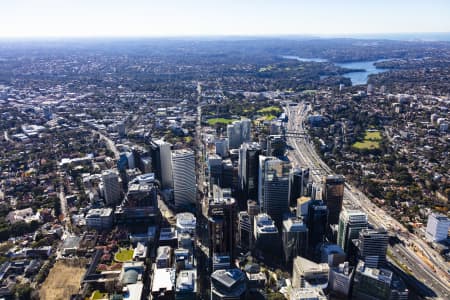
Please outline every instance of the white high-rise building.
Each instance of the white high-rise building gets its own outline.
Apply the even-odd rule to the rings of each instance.
[[[184,149],[182,150],[176,150],[172,151],[172,168],[173,178],[174,198],[175,206],[178,211],[182,210],[187,207],[196,203],[196,182],[195,163],[195,159],[194,152],[189,150]]]
[[[259,155],[258,197],[261,211],[270,215],[277,225],[281,226],[282,219],[284,213],[288,212],[289,208],[289,173],[292,165],[287,161],[281,160],[275,157]]]
[[[161,184],[163,189],[168,189],[173,188],[174,182],[173,183],[172,166],[172,154],[171,149],[172,145],[162,140],[158,140],[154,142],[158,145],[159,149],[159,155],[161,171]]]
[[[117,173],[111,170],[107,170],[102,173],[102,177],[104,193],[104,197],[107,205],[114,205],[118,204],[121,199],[121,190],[119,182],[119,177]]]
[[[251,138],[251,121],[247,119],[246,119],[239,121],[235,121],[227,126],[228,147],[230,150],[239,148],[243,142],[249,142]]]
[[[435,242],[441,241],[447,239],[448,235],[448,231],[450,226],[450,220],[449,218],[445,216],[440,214],[432,213],[429,217],[428,219],[426,231],[426,236],[428,240]]]

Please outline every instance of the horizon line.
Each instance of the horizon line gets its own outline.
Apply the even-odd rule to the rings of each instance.
[[[181,34],[153,35],[71,35],[41,35],[29,36],[25,35],[9,36],[0,36],[0,40],[38,40],[49,39],[53,40],[62,39],[184,39],[207,38],[279,38],[298,37],[325,38],[350,38],[354,37],[363,38],[371,38],[383,36],[389,37],[390,36],[406,35],[410,36],[419,35],[450,35],[450,31],[442,31],[440,32],[428,31],[422,32],[384,32],[362,33],[298,33],[260,34],[256,33],[228,34],[189,34],[185,35]]]

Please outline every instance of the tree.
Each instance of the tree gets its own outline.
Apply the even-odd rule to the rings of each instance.
[[[274,293],[270,293],[267,295],[267,299],[270,300],[285,300],[285,299],[284,295],[279,292],[272,292]]]
[[[16,285],[14,290],[15,290],[16,299],[23,300],[30,300],[31,298],[31,294],[33,290],[30,285],[31,284],[25,283],[27,284],[18,284]]]

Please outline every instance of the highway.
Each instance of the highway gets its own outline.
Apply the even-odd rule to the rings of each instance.
[[[423,241],[418,237],[408,232],[406,228],[396,220],[388,215],[385,211],[373,204],[367,196],[357,189],[346,182],[344,193],[344,205],[347,207],[358,208],[364,211],[368,215],[369,221],[373,225],[386,228],[392,236],[397,236],[402,243],[395,245],[395,251],[391,251],[391,255],[398,261],[405,264],[412,272],[414,277],[426,284],[435,294],[433,298],[444,299],[448,299],[450,295],[450,275],[446,272],[450,267],[440,256]],[[317,153],[308,135],[301,137],[288,137],[288,142],[291,146],[293,150],[288,152],[288,157],[299,166],[310,168],[312,176],[312,180],[316,183],[321,183],[323,176],[334,174],[332,170],[320,157]],[[306,118],[311,108],[302,102],[299,105],[294,107],[286,106],[285,111],[288,118],[287,131],[292,132],[305,132],[304,126]],[[423,291],[423,287],[419,290]]]

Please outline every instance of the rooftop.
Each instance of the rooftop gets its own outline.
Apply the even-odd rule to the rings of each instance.
[[[154,271],[153,279],[152,284],[152,293],[156,293],[166,291],[172,291],[174,288],[175,274],[175,270],[171,268],[163,268],[159,269],[155,268]]]
[[[245,274],[240,270],[238,269],[230,269],[228,270],[218,270],[211,274],[211,278],[215,280],[224,286],[228,288],[230,288],[237,283],[245,278]]]
[[[197,289],[196,283],[196,279],[197,275],[195,270],[183,270],[178,274],[176,282],[176,291],[179,292],[190,292],[195,293]]]
[[[107,217],[111,216],[113,211],[112,208],[99,208],[95,209],[90,209],[86,215],[86,218],[94,218],[103,217]]]

